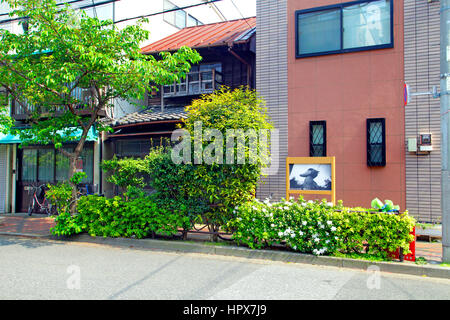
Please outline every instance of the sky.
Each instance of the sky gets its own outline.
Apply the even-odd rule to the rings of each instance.
[[[214,3],[223,14],[227,20],[239,19],[243,17],[247,17],[256,16],[256,0],[221,0]],[[152,6],[152,0],[120,0],[120,4],[117,4],[118,8],[120,6],[120,12],[115,12],[121,17],[131,17],[156,11],[155,10],[155,6]],[[187,10],[191,14],[204,23],[208,23],[217,22],[219,18],[209,7],[209,5],[205,5]],[[202,3],[202,0],[170,0],[176,5],[180,7],[195,4]],[[233,2],[239,10],[239,12],[233,4]]]

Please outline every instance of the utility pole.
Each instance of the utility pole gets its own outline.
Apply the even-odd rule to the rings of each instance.
[[[442,192],[441,196],[442,218],[442,240],[443,262],[450,262],[450,170],[450,159],[449,155],[450,149],[450,115],[449,117],[450,107],[449,93],[450,89],[450,72],[449,68],[450,62],[450,0],[440,0],[440,69],[441,79],[440,83],[441,91],[440,97],[441,125],[441,180]]]

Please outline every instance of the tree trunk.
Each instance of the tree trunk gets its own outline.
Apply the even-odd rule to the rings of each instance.
[[[84,146],[87,136],[88,130],[84,130],[82,136],[77,145],[73,153],[70,154],[69,159],[70,166],[69,169],[69,183],[71,184],[72,188],[72,195],[70,211],[73,215],[76,211],[76,208],[78,197],[77,183],[72,182],[72,178],[76,172],[77,168],[76,167],[77,160],[80,156]]]

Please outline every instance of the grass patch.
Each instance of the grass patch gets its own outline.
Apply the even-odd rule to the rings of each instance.
[[[423,265],[428,264],[428,262],[426,258],[422,257],[416,257],[415,264],[419,265]]]
[[[372,255],[363,253],[353,253],[347,254],[341,253],[337,253],[333,255],[334,257],[345,258],[355,259],[359,260],[378,261],[393,261],[390,259],[385,259],[382,257],[376,255]]]

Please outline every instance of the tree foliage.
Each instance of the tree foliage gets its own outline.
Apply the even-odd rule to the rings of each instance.
[[[82,150],[90,128],[95,124],[100,131],[107,129],[98,121],[101,111],[110,108],[114,99],[142,99],[145,93],[158,89],[155,86],[174,82],[185,76],[192,64],[197,62],[202,58],[194,50],[184,47],[174,54],[162,53],[158,59],[141,54],[140,43],[148,38],[149,32],[141,28],[146,19],[119,30],[110,19],[103,21],[88,16],[82,11],[74,11],[68,6],[57,6],[55,0],[0,0],[9,4],[12,9],[10,15],[25,18],[21,23],[27,23],[28,31],[22,34],[16,34],[0,29],[0,86],[6,89],[8,94],[27,115],[29,124],[27,128],[19,130],[12,129],[13,133],[19,134],[24,144],[54,144],[56,148],[60,148],[64,142],[78,141],[73,153],[60,149],[71,161],[71,176],[75,171],[75,162]],[[9,106],[3,101],[0,105],[0,115],[4,115]],[[88,98],[74,94],[79,88],[88,93]],[[6,117],[1,122],[6,123]],[[82,115],[80,109],[85,111]]]

